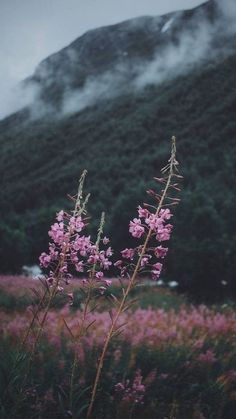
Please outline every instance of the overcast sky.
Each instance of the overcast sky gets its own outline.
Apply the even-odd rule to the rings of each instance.
[[[205,2],[201,0],[0,0],[0,88],[5,89],[32,73],[36,65],[47,56],[65,46],[89,29],[118,22],[130,18],[143,15],[160,15],[174,10],[191,8]]]

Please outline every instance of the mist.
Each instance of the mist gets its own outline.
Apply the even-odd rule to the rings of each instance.
[[[41,118],[48,114],[58,118],[81,111],[86,108],[97,104],[102,100],[114,98],[125,93],[135,93],[151,84],[159,85],[166,81],[187,73],[195,67],[200,65],[204,66],[206,62],[214,58],[218,52],[213,47],[214,41],[222,30],[230,36],[236,33],[236,4],[234,0],[225,0],[221,2],[217,0],[221,16],[216,22],[212,23],[200,12],[194,22],[194,26],[184,28],[180,31],[180,35],[177,42],[168,41],[171,32],[182,16],[182,12],[173,13],[156,19],[154,24],[159,25],[160,36],[167,38],[166,47],[158,48],[152,60],[148,61],[135,60],[131,62],[127,59],[125,50],[123,60],[97,77],[88,77],[82,88],[71,88],[71,81],[68,74],[60,74],[60,81],[63,86],[63,94],[59,110],[54,108],[52,104],[46,103],[40,98],[40,87],[36,84],[27,84],[25,89],[23,83],[16,86],[10,93],[6,95],[7,99],[0,109],[0,118],[28,106],[31,110],[31,118]],[[40,64],[40,75],[48,86],[54,81],[54,75],[50,66]],[[78,65],[78,58],[73,50],[68,47],[66,60],[72,65]],[[142,21],[134,19],[129,22],[132,27]],[[223,53],[226,55],[235,52],[225,49]]]
[[[5,82],[0,86],[1,96],[5,100],[1,101],[0,112],[0,120],[8,116],[25,108],[33,105],[37,99],[39,90],[36,86],[30,86],[26,87],[23,83],[13,83],[15,84]]]
[[[87,107],[92,106],[100,101],[116,97],[125,93],[135,93],[149,85],[153,84],[157,86],[164,82],[185,74],[197,67],[207,65],[210,60],[214,60],[220,52],[214,48],[214,43],[221,30],[225,30],[226,35],[234,35],[236,32],[236,3],[230,0],[228,0],[223,4],[221,3],[220,10],[222,15],[218,21],[211,23],[200,13],[193,27],[183,30],[177,44],[170,43],[164,48],[158,49],[153,60],[149,61],[136,61],[132,70],[132,77],[130,77],[130,66],[125,63],[119,65],[95,79],[87,79],[85,86],[81,89],[74,91],[68,91],[64,96],[61,115],[78,112]],[[165,22],[160,19],[160,32],[168,36],[168,34],[181,16],[181,12],[169,16]],[[235,52],[235,49],[225,48],[220,51],[221,57],[229,55]],[[131,20],[130,25],[135,23]]]
[[[236,19],[236,4],[235,0],[217,0],[218,6],[222,13],[224,14],[226,18],[232,21],[235,21]]]

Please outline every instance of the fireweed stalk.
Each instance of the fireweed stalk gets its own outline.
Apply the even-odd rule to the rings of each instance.
[[[103,271],[109,269],[112,263],[109,259],[113,253],[111,247],[107,246],[110,240],[106,237],[103,237],[103,229],[105,221],[105,213],[102,214],[97,236],[96,243],[92,242],[90,236],[84,235],[84,230],[88,219],[83,217],[86,213],[86,206],[89,194],[83,202],[82,195],[83,184],[86,172],[81,177],[79,189],[74,210],[71,214],[61,211],[57,214],[57,222],[52,225],[49,233],[52,243],[49,243],[49,253],[43,252],[40,257],[40,266],[49,270],[49,274],[46,278],[46,286],[48,287],[50,295],[48,304],[44,313],[34,344],[32,354],[34,354],[36,346],[41,336],[48,312],[55,295],[64,291],[64,285],[69,283],[72,276],[70,272],[76,272],[83,277],[81,281],[81,289],[85,297],[85,301],[83,310],[81,320],[78,324],[78,332],[74,335],[64,318],[63,320],[66,327],[69,332],[74,348],[74,359],[71,368],[69,390],[69,409],[72,410],[73,406],[73,401],[75,374],[78,362],[77,355],[76,346],[81,338],[87,331],[93,322],[89,324],[88,316],[96,307],[90,307],[97,297],[104,294],[106,288],[110,285],[111,281],[105,279]],[[73,293],[67,294],[71,305],[73,304]],[[101,249],[102,246],[106,248]]]
[[[78,192],[76,198],[72,198],[75,202],[75,206],[71,217],[67,214],[69,221],[66,230],[62,221],[64,217],[64,213],[62,210],[57,216],[57,220],[61,223],[55,223],[51,228],[49,235],[53,240],[54,243],[49,243],[49,254],[43,253],[40,257],[40,263],[41,267],[46,267],[51,266],[50,276],[46,276],[41,282],[44,288],[42,295],[36,290],[34,290],[39,299],[39,303],[32,310],[33,315],[28,327],[20,343],[18,353],[12,367],[8,383],[5,390],[6,395],[16,372],[22,360],[22,351],[31,335],[35,336],[29,352],[29,358],[23,380],[21,384],[21,391],[24,389],[25,383],[32,364],[37,346],[42,334],[45,323],[50,309],[56,295],[63,290],[62,281],[68,283],[69,275],[67,272],[67,254],[70,247],[69,245],[72,238],[75,233],[84,226],[81,216],[86,213],[86,206],[89,196],[83,200],[83,186],[85,178],[87,172],[85,170],[80,178]],[[16,403],[16,410],[20,400],[19,396]],[[35,334],[35,324],[37,323],[38,327]],[[43,310],[42,318],[39,317]]]
[[[93,323],[87,321],[88,314],[94,310],[96,306],[90,307],[91,303],[97,300],[98,295],[103,295],[107,287],[110,285],[111,281],[104,278],[104,271],[108,270],[113,263],[108,259],[112,256],[113,252],[109,244],[110,240],[106,237],[102,237],[106,214],[102,213],[100,225],[98,231],[96,242],[93,243],[90,236],[83,234],[88,221],[86,207],[89,198],[89,194],[83,199],[83,188],[85,177],[87,172],[85,170],[80,179],[78,191],[76,197],[70,197],[75,203],[74,209],[71,213],[62,211],[57,214],[56,221],[51,227],[49,231],[49,236],[51,240],[48,253],[43,252],[39,258],[41,267],[50,271],[41,281],[44,287],[42,296],[36,289],[35,292],[39,298],[39,302],[36,307],[32,310],[33,316],[20,344],[19,354],[11,372],[13,377],[17,367],[21,362],[21,353],[23,348],[32,334],[33,342],[30,348],[26,369],[24,373],[24,377],[21,383],[19,396],[14,408],[16,413],[21,401],[21,395],[24,396],[24,390],[29,372],[34,358],[37,347],[41,338],[48,315],[50,309],[56,296],[64,291],[65,284],[69,284],[72,274],[76,273],[81,276],[80,287],[85,297],[85,302],[81,320],[78,326],[78,332],[74,335],[64,319],[64,323],[70,333],[74,346],[74,359],[71,370],[69,393],[69,408],[72,409],[73,399],[73,390],[77,360],[76,345],[89,328]],[[73,305],[73,293],[67,294],[69,304]],[[9,387],[12,380],[10,379],[8,386]]]
[[[18,354],[12,368],[9,381],[5,391],[6,395],[15,372],[22,359],[22,351],[31,335],[33,335],[33,343],[30,348],[28,361],[24,377],[21,386],[22,391],[24,386],[33,361],[37,346],[41,337],[48,314],[54,300],[57,294],[63,291],[65,283],[68,283],[71,276],[68,272],[68,266],[69,258],[74,263],[76,271],[83,271],[81,263],[76,264],[77,260],[75,257],[76,252],[72,253],[73,248],[73,244],[78,237],[78,232],[84,228],[86,220],[82,220],[82,216],[86,216],[86,206],[89,198],[89,194],[83,199],[83,186],[87,171],[85,170],[82,174],[79,183],[78,192],[76,197],[70,197],[75,203],[74,209],[71,214],[60,211],[57,215],[57,223],[54,223],[49,232],[49,235],[54,242],[49,244],[49,254],[42,253],[39,259],[41,267],[46,268],[50,267],[50,273],[41,282],[44,288],[42,295],[36,290],[34,290],[40,301],[32,311],[33,315],[28,327],[20,343]],[[90,241],[90,237],[84,238],[84,248]],[[35,330],[35,324],[39,327]],[[42,318],[39,317],[43,311]],[[67,297],[71,298],[71,294]]]
[[[158,260],[165,257],[168,249],[159,245],[151,246],[151,241],[157,241],[159,243],[169,240],[172,229],[172,225],[167,222],[172,216],[171,211],[165,206],[175,205],[179,202],[178,198],[169,196],[169,191],[174,190],[180,191],[176,180],[183,177],[178,174],[178,163],[176,159],[176,142],[175,137],[172,137],[171,155],[167,165],[161,170],[162,178],[153,178],[163,186],[160,194],[155,193],[152,189],[147,192],[154,198],[157,203],[154,207],[144,203],[145,208],[138,207],[138,211],[139,217],[130,222],[129,231],[133,237],[138,238],[144,237],[144,244],[132,249],[124,249],[121,253],[123,260],[119,260],[114,264],[120,269],[122,278],[126,275],[129,279],[126,289],[123,289],[123,296],[120,301],[116,300],[116,311],[111,317],[111,323],[110,328],[105,339],[104,344],[97,368],[94,383],[92,389],[90,402],[87,413],[87,419],[91,418],[97,390],[105,358],[109,344],[112,338],[121,332],[121,327],[118,322],[120,316],[130,305],[127,301],[130,291],[135,285],[137,280],[137,276],[146,270],[151,270],[153,279],[158,279],[163,265]],[[155,263],[150,263],[155,257],[158,261]],[[136,259],[136,263],[131,262]]]
[[[89,278],[87,281],[83,281],[86,285],[86,292],[87,292],[81,321],[78,325],[78,331],[76,336],[72,331],[64,319],[64,322],[69,333],[72,339],[74,346],[74,358],[71,370],[70,382],[69,397],[69,412],[71,412],[73,408],[73,400],[74,390],[75,374],[78,362],[78,357],[77,353],[76,346],[79,342],[82,336],[84,336],[94,321],[86,323],[88,315],[96,308],[96,304],[91,310],[90,305],[94,298],[93,292],[97,289],[98,283],[103,277],[102,271],[96,272],[97,264],[97,260],[95,259],[92,267],[89,271]],[[105,237],[102,241],[103,228],[105,223],[105,213],[103,212],[101,216],[100,224],[98,230],[97,237],[95,245],[97,254],[99,254],[101,241],[106,244],[109,242],[109,239]],[[105,287],[100,285],[99,289],[99,293],[103,295]],[[113,251],[109,247],[109,251],[107,248],[107,253],[111,256]],[[106,286],[110,286],[110,280],[105,281]]]
[[[84,230],[87,224],[88,218],[86,218],[86,206],[89,198],[89,194],[83,199],[83,188],[85,177],[87,172],[85,170],[80,179],[77,196],[71,198],[75,203],[74,210],[70,213],[61,210],[57,215],[56,221],[51,227],[48,234],[51,240],[48,253],[43,252],[39,258],[41,267],[49,270],[49,274],[45,276],[44,284],[47,295],[47,300],[41,320],[40,314],[45,297],[43,296],[33,315],[33,318],[26,334],[27,338],[33,329],[36,320],[39,326],[35,336],[32,348],[30,352],[30,359],[29,364],[31,364],[39,341],[41,337],[48,313],[56,296],[64,291],[65,284],[69,284],[72,274],[69,272],[75,272],[81,275],[86,275],[86,279],[81,280],[83,292],[86,294],[86,300],[82,323],[80,326],[80,337],[85,329],[85,322],[88,310],[88,306],[93,293],[97,291],[103,293],[105,289],[111,282],[104,279],[103,270],[108,270],[111,264],[109,258],[112,254],[112,249],[109,247],[103,250],[99,249],[101,238],[105,246],[109,243],[109,239],[101,237],[104,223],[104,213],[102,216],[96,243],[92,242],[90,236],[84,235]],[[73,293],[67,294],[70,304],[73,304]]]
[[[89,198],[89,194],[83,200],[83,189],[84,181],[87,173],[85,170],[80,177],[78,192],[76,198],[72,198],[75,202],[74,210],[71,215],[61,210],[57,215],[57,223],[52,224],[49,234],[53,241],[54,242],[49,244],[49,254],[42,253],[39,259],[41,267],[46,268],[50,267],[50,271],[49,275],[45,277],[44,283],[48,299],[42,318],[39,322],[39,327],[34,340],[33,347],[31,351],[30,362],[32,361],[36,348],[42,334],[44,325],[46,321],[48,313],[57,294],[63,291],[65,283],[69,284],[70,275],[67,268],[68,264],[68,257],[70,250],[70,246],[72,239],[78,231],[81,231],[85,224],[82,220],[82,215],[86,215],[86,205]],[[40,306],[38,306],[32,320],[37,319],[40,311]],[[31,328],[34,326],[31,323]]]

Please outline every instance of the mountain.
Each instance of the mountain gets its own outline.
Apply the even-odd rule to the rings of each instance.
[[[70,111],[71,107],[79,110],[85,106],[90,105],[103,97],[123,94],[133,90],[140,82],[140,75],[154,66],[154,78],[155,84],[160,76],[160,69],[166,73],[164,78],[176,76],[177,71],[182,73],[203,62],[226,54],[230,51],[235,51],[236,41],[231,32],[226,31],[228,24],[216,0],[211,0],[192,10],[169,13],[163,16],[154,17],[146,16],[129,20],[118,24],[89,31],[60,51],[52,55],[40,63],[32,77],[28,78],[25,82],[26,87],[35,89],[39,105],[35,107],[38,115],[41,100],[48,105],[45,113],[54,110]],[[70,106],[72,97],[74,106]],[[179,56],[173,59],[175,53]]]
[[[236,98],[236,61],[234,33],[216,1],[210,1],[193,10],[173,13],[159,17],[144,17],[88,32],[70,45],[39,64],[33,76],[24,82],[26,88],[37,86],[37,95],[33,105],[0,121],[0,176],[3,182],[0,194],[1,217],[0,222],[0,270],[16,272],[23,264],[36,262],[38,256],[47,246],[47,231],[56,211],[70,205],[65,196],[76,191],[78,178],[85,167],[88,171],[87,188],[91,193],[89,212],[92,216],[91,231],[95,232],[100,213],[105,209],[107,216],[107,235],[110,230],[115,250],[131,244],[127,232],[129,219],[135,216],[135,207],[145,199],[145,190],[152,185],[152,177],[157,175],[169,154],[170,136],[177,135],[178,155],[184,177],[181,203],[176,212],[174,233],[166,271],[167,277],[179,281],[181,288],[189,291],[200,298],[216,298],[236,291],[234,254],[236,249],[235,224],[235,179],[234,172],[236,124],[235,120]],[[206,47],[200,43],[207,39]]]

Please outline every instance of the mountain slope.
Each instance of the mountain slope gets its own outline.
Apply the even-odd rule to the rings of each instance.
[[[111,95],[111,89],[117,90],[116,94],[123,94],[134,88],[135,80],[152,64],[162,68],[164,66],[165,73],[176,73],[179,65],[182,69],[183,64],[177,59],[166,57],[166,51],[180,55],[181,60],[185,62],[183,67],[195,66],[205,59],[209,60],[211,55],[224,54],[226,47],[235,50],[236,43],[234,37],[227,33],[227,25],[224,17],[219,9],[217,1],[211,0],[194,9],[171,13],[167,15],[154,17],[147,16],[126,21],[118,24],[89,31],[66,47],[46,59],[39,64],[33,76],[26,80],[25,84],[37,91],[38,100],[43,100],[43,105],[51,105],[53,109],[47,108],[46,113],[51,109],[63,110],[66,100],[71,93],[75,92],[86,97],[90,105],[91,103],[86,96],[91,95],[89,87],[92,82],[93,91],[97,89],[98,82],[101,92],[94,97]],[[39,112],[38,106],[35,114]],[[158,74],[154,77],[158,79]],[[81,100],[78,96],[76,99]]]
[[[116,249],[129,245],[130,241],[127,232],[129,219],[135,215],[135,206],[145,199],[144,191],[151,185],[151,178],[157,175],[169,154],[170,138],[173,134],[177,136],[179,158],[185,179],[182,194],[182,201],[175,218],[175,228],[171,251],[169,256],[167,273],[170,278],[180,281],[181,286],[200,296],[220,295],[223,291],[222,280],[227,281],[226,290],[235,291],[236,285],[234,281],[236,240],[233,234],[235,227],[234,212],[236,201],[233,191],[235,186],[234,167],[236,124],[235,120],[236,98],[235,68],[236,54],[209,63],[191,72],[157,86],[153,85],[135,93],[131,92],[105,100],[74,114],[60,118],[27,119],[27,110],[9,117],[0,123],[0,176],[3,182],[0,194],[1,219],[0,224],[1,243],[0,248],[1,271],[14,271],[25,263],[31,263],[47,245],[47,231],[56,210],[68,205],[66,194],[75,192],[80,174],[84,168],[88,169],[87,190],[92,193],[88,211],[95,217],[92,223],[92,231],[96,231],[96,223],[102,210],[107,210],[107,230],[112,232],[113,244]]]

